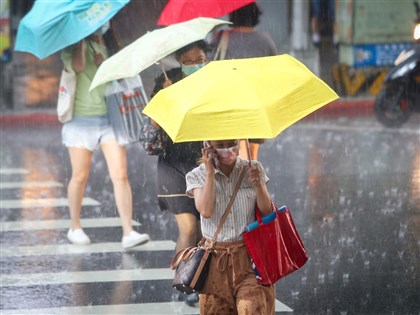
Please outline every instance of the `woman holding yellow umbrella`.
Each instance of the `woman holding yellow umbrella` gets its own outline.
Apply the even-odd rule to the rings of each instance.
[[[240,186],[230,212],[225,221],[213,247],[215,251],[213,252],[206,283],[200,294],[200,314],[274,314],[275,286],[262,286],[258,284],[242,237],[242,233],[246,225],[255,220],[255,204],[257,204],[263,215],[268,215],[272,210],[271,201],[266,184],[269,180],[260,162],[254,161],[250,163],[239,158],[239,140],[221,140],[206,142],[202,152],[202,164],[187,174],[187,195],[194,198],[195,204],[201,216],[201,224],[203,236],[207,241],[211,240],[227,206],[232,192],[244,169],[248,172]]]
[[[202,217],[201,225],[203,236],[212,238],[214,234],[209,227],[217,215],[217,207],[226,194],[232,193],[229,182],[235,182],[236,167],[243,167],[243,161],[238,157],[237,140],[224,139],[247,139],[252,138],[271,139],[302,118],[338,98],[338,95],[297,60],[287,55],[278,56],[218,61],[213,61],[197,73],[166,89],[157,94],[146,107],[143,112],[156,121],[167,133],[175,143],[208,140],[211,147],[201,152],[204,163],[187,175],[187,194],[194,197],[196,205]],[[237,310],[251,308],[250,314],[266,314],[273,313],[271,299],[274,289],[270,287],[254,289],[254,282],[246,277],[231,285],[220,286],[219,281],[225,281],[234,271],[226,269],[218,274],[213,264],[217,260],[212,260],[208,280],[202,292],[201,311],[206,314],[205,308],[216,310],[211,314],[234,314],[236,306],[232,304],[234,298],[244,300]],[[265,215],[268,210],[268,194],[265,186],[268,179],[258,161],[252,161],[248,172],[248,180],[242,183],[253,204],[252,208],[253,212],[256,202]],[[237,218],[231,222],[232,231],[227,231],[223,242],[238,241],[236,230],[244,228],[243,222],[249,220],[248,205],[244,206],[244,214],[241,210]],[[240,275],[247,274],[248,265],[240,266],[235,265]],[[248,297],[257,305],[261,305],[264,311],[257,311],[253,309],[254,304],[245,302]],[[248,292],[234,292],[242,283],[249,288]],[[216,293],[219,289],[230,298],[222,302],[222,295]],[[213,157],[218,159],[218,172],[212,165]],[[256,297],[267,298],[266,304],[262,305]],[[235,258],[225,257],[220,261],[221,267],[225,266],[222,260]],[[237,248],[239,255],[245,255],[241,248]],[[219,304],[227,307],[222,312],[219,308]],[[227,185],[225,190],[221,185],[222,180]],[[233,253],[225,249],[225,253]],[[219,280],[210,281],[214,277]],[[244,167],[249,167],[248,161]]]

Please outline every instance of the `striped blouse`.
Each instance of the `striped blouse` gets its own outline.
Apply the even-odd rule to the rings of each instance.
[[[251,184],[248,180],[248,176],[245,175],[230,212],[217,238],[218,242],[227,242],[241,240],[245,226],[255,220],[255,216],[256,194]],[[212,239],[215,233],[222,216],[225,211],[240,175],[243,168],[248,166],[248,161],[245,161],[238,157],[233,170],[229,177],[228,177],[218,170],[215,171],[216,199],[215,208],[211,217],[207,218],[201,217],[201,228],[203,236],[208,239]],[[203,188],[206,174],[205,165],[201,164],[186,175],[187,189],[187,195],[193,199],[193,190],[197,188]],[[269,180],[260,162],[252,160],[252,164],[258,167],[262,172],[262,179],[265,184]]]

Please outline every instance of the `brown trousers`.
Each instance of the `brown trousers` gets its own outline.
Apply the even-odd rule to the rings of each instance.
[[[245,245],[242,240],[237,242],[217,242],[214,247],[215,251],[212,255],[208,276],[204,287],[200,294],[200,315],[231,315],[235,314],[242,315],[265,315],[274,314],[275,298],[275,286],[262,286],[257,283]]]

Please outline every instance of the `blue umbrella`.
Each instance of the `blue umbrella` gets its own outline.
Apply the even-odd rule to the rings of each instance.
[[[19,51],[32,53],[40,59],[43,59],[52,54],[83,39],[91,34],[108,21],[123,7],[131,0],[117,0],[99,1],[86,0],[82,1],[78,0],[63,0],[59,1],[43,0],[37,0],[29,13],[22,19],[18,28],[15,50]]]

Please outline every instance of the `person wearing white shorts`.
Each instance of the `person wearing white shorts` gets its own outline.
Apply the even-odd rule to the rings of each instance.
[[[122,247],[126,249],[149,242],[148,234],[141,234],[133,230],[132,223],[133,209],[131,188],[127,174],[127,159],[125,145],[117,143],[107,113],[107,107],[104,99],[105,85],[97,88],[90,92],[89,88],[98,66],[104,61],[108,54],[103,35],[105,31],[103,26],[93,34],[76,44],[63,50],[61,55],[66,71],[75,74],[77,83],[75,96],[73,118],[64,124],[62,130],[62,142],[68,148],[72,170],[71,178],[68,185],[68,199],[70,211],[71,222],[67,237],[72,244],[83,245],[90,244],[90,240],[83,230],[81,225],[80,216],[83,198],[92,160],[93,152],[96,148],[100,147],[104,155],[113,187],[116,205],[122,224],[123,235],[122,240]]]

